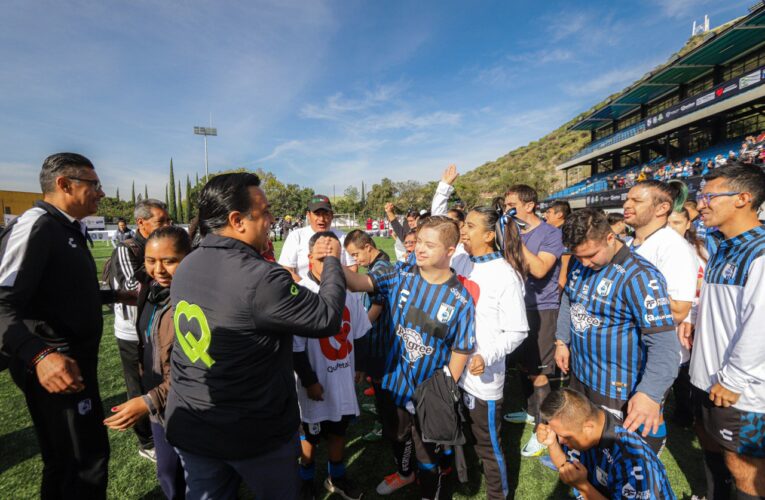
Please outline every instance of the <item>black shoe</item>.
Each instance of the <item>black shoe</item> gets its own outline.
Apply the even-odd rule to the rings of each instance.
[[[304,480],[303,479],[299,498],[302,500],[314,500],[316,495],[314,480],[310,479],[311,480]]]
[[[336,478],[329,477],[324,481],[324,486],[327,491],[338,494],[346,500],[359,500],[362,498],[363,494],[360,489],[355,486],[348,478],[345,474],[344,476]]]

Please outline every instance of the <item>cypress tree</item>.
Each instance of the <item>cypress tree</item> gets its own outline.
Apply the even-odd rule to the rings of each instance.
[[[188,221],[190,222],[193,217],[192,211],[191,198],[191,185],[189,177],[187,173],[186,192],[186,205],[185,214]]]
[[[135,207],[136,203],[135,184],[134,180],[132,183],[131,190],[131,201],[133,206]]]
[[[116,189],[116,194],[115,196],[117,201],[119,202],[120,200],[119,188]]]
[[[196,173],[195,183],[195,187],[197,185],[199,185],[199,177],[198,173]]]
[[[168,207],[170,218],[174,221],[179,221],[178,217],[176,201],[175,184],[173,164],[173,161],[171,157],[170,164],[170,170],[168,186],[169,187],[168,194]]]
[[[177,200],[177,206],[178,222],[187,222],[184,216],[182,198],[181,183],[179,179],[178,183]]]
[[[144,195],[144,199],[148,199],[148,188],[146,184],[145,183]]]
[[[169,207],[168,196],[168,187],[166,183],[165,188],[165,205]],[[169,211],[169,208],[168,209]]]

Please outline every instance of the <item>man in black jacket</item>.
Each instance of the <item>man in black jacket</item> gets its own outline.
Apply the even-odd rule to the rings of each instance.
[[[15,382],[24,393],[37,436],[44,464],[41,492],[42,499],[85,498],[92,499],[105,498],[109,449],[97,379],[97,359],[103,323],[101,305],[114,300],[115,292],[100,292],[95,263],[87,246],[86,231],[82,218],[94,214],[104,193],[92,163],[82,155],[60,152],[46,158],[39,176],[44,199],[16,219],[0,237],[0,348],[10,355],[10,372]]]
[[[300,484],[297,465],[299,417],[292,357],[292,334],[308,337],[331,337],[339,332],[345,300],[345,280],[339,259],[340,249],[337,240],[319,239],[313,251],[325,258],[319,294],[312,293],[294,283],[289,272],[277,264],[265,261],[256,249],[264,248],[273,218],[258,176],[247,173],[217,175],[207,183],[200,196],[199,213],[200,230],[204,237],[199,247],[182,262],[174,277],[171,293],[176,334],[171,361],[172,380],[166,410],[166,428],[168,441],[178,449],[187,475],[187,498],[235,498],[240,480],[245,481],[258,498],[296,498]]]

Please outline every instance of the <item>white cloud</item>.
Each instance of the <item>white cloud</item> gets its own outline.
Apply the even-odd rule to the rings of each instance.
[[[577,82],[569,82],[560,86],[568,95],[575,97],[580,97],[591,96],[596,94],[604,98],[611,93],[619,91],[641,78],[650,70],[662,62],[658,59],[650,62],[617,68],[597,74],[588,80]]]

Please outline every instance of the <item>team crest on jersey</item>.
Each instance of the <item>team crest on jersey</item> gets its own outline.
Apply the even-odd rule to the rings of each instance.
[[[727,279],[728,280],[732,279],[735,275],[737,268],[736,264],[728,262],[723,269],[722,274],[723,278]]]
[[[453,315],[455,310],[454,306],[444,303],[442,303],[439,308],[436,317],[437,320],[442,323],[446,323],[450,321]]]
[[[622,489],[622,497],[625,498],[630,499],[634,499],[636,496],[637,492],[633,486],[627,482]]]
[[[596,467],[596,479],[601,485],[606,486],[608,483],[608,476],[606,472],[601,468],[600,467]]]
[[[585,284],[582,286],[581,292],[586,296],[589,292],[589,285]]]
[[[613,285],[613,281],[605,278],[601,279],[596,288],[598,295],[605,296],[609,295]]]
[[[83,416],[89,413],[92,409],[92,402],[90,398],[88,398],[83,400],[78,403],[78,413]]]
[[[414,363],[424,356],[430,355],[434,352],[434,348],[424,344],[421,334],[414,330],[397,325],[396,335],[401,338],[405,351],[405,353],[402,357],[409,363]]]
[[[580,303],[574,303],[571,307],[571,319],[574,330],[581,333],[586,331],[591,326],[600,326],[601,322],[600,319],[594,317],[589,314],[586,309],[585,306]]]
[[[463,396],[463,400],[464,404],[469,410],[473,410],[475,407],[475,397],[472,395],[464,391]]]

